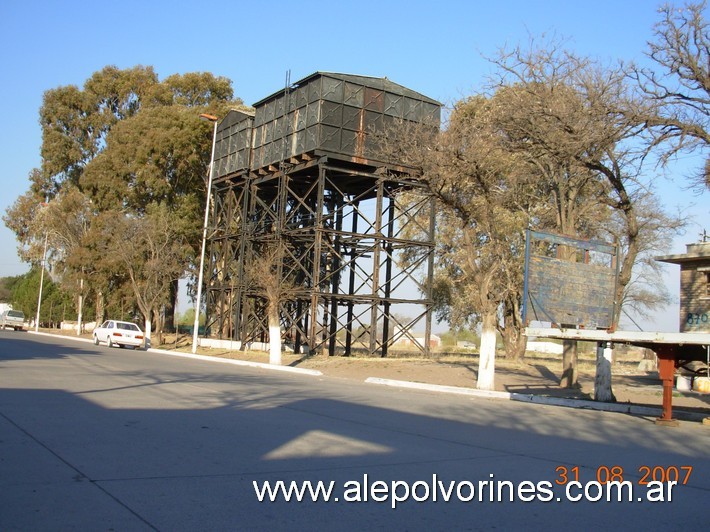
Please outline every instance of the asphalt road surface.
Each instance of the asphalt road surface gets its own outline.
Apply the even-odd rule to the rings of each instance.
[[[208,362],[159,353],[113,348],[11,331],[0,331],[0,530],[167,530],[480,530],[499,529],[552,530],[616,528],[654,530],[707,529],[710,494],[710,426],[682,421],[679,428],[658,427],[648,418],[400,389],[330,378]],[[301,502],[284,500],[283,491],[271,503],[263,490],[268,481],[275,490],[279,480],[300,490],[306,481],[331,486],[330,500],[313,502],[307,490]],[[606,487],[589,481],[628,480],[622,502],[593,501]],[[679,481],[676,486],[645,484],[655,479]]]

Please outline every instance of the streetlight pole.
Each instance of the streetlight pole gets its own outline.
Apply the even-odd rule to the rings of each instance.
[[[35,323],[35,332],[38,332],[39,328],[40,312],[43,288],[43,282],[47,250],[48,240],[48,234],[45,230],[45,237],[44,246],[43,257],[41,265],[41,271],[39,291],[37,307],[37,311]]]
[[[45,266],[48,242],[48,232],[45,226],[45,234],[43,256],[41,266],[40,282],[38,298],[36,318],[35,321],[35,332],[38,332],[39,328],[40,312],[43,288],[43,283]],[[47,207],[49,200],[48,196],[45,197],[45,202],[40,203],[40,207]]]
[[[206,200],[203,228],[200,263],[198,277],[197,292],[195,306],[195,313],[193,331],[192,354],[196,353],[198,337],[199,321],[202,291],[204,263],[208,224],[212,182],[214,169],[214,159],[216,142],[218,118],[212,115],[206,114],[200,114],[200,119],[210,121],[214,123],[211,155]]]

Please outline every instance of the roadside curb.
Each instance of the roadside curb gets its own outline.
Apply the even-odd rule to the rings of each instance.
[[[278,371],[309,375],[314,376],[323,376],[322,372],[317,370],[287,366],[280,366],[264,363],[231,359],[173,351],[151,348],[143,350],[146,352],[206,361],[223,363],[242,366],[246,366]],[[61,338],[93,344],[93,340],[82,338],[77,338],[62,335]],[[31,334],[53,337],[59,336],[51,333],[27,331]]]
[[[396,387],[462,395],[485,398],[506,400],[553,406],[558,406],[599,411],[658,417],[662,416],[662,408],[649,407],[625,403],[603,403],[586,400],[562,398],[510,392],[478,390],[477,389],[403,381],[372,377],[365,379],[366,383]],[[674,409],[673,414],[675,418],[687,421],[702,421],[707,418],[707,414]]]

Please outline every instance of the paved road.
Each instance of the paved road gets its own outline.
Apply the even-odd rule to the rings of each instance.
[[[466,530],[511,529],[544,530],[616,527],[631,529],[707,529],[710,482],[710,427],[683,422],[679,428],[661,428],[647,418],[398,389],[316,376],[301,375],[180,358],[158,353],[119,349],[0,330],[0,530],[295,530],[299,529],[344,530]],[[635,488],[633,502],[567,502],[563,487],[554,485],[559,465],[585,483],[617,465]],[[258,502],[253,481],[335,481],[333,495],[339,502]],[[672,489],[672,502],[656,503],[635,500],[646,491],[638,484],[645,467],[693,466],[689,481]],[[505,496],[525,480],[541,486],[541,501],[523,502],[531,491],[516,492],[516,502],[490,502],[486,485],[478,481],[510,481],[502,485]],[[423,503],[411,499],[392,508],[392,498],[376,502],[395,481],[408,482]],[[369,486],[366,502],[344,502],[361,493],[355,482]],[[555,487],[548,497],[540,483],[546,481]],[[455,497],[469,498],[474,487],[474,500],[462,503]],[[395,492],[403,496],[405,484],[397,484]],[[451,502],[442,500],[452,485]],[[437,487],[437,501],[433,501],[431,486]],[[485,498],[478,502],[479,487]]]

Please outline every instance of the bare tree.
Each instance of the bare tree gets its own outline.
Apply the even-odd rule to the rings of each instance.
[[[51,258],[53,280],[61,284],[66,293],[78,296],[76,302],[78,321],[77,334],[81,334],[82,328],[84,300],[89,291],[87,280],[92,261],[86,249],[86,240],[95,213],[88,198],[73,185],[68,184],[51,197],[39,199],[37,190],[30,191],[16,200],[15,204],[7,210],[7,214],[4,218],[7,225],[17,233],[20,244],[19,254],[27,261],[33,256],[42,256],[42,242],[47,242],[47,256]],[[35,186],[42,180],[37,170],[30,176]]]
[[[706,152],[710,145],[710,30],[704,15],[707,6],[704,2],[690,3],[680,8],[667,4],[660,8],[661,20],[654,26],[654,39],[648,43],[648,56],[657,68],[653,69],[632,65],[630,76],[637,81],[642,93],[653,105],[651,111],[638,117],[647,123],[652,135],[651,148],[662,147],[661,161],[664,165],[679,152],[700,150]],[[710,159],[706,159],[705,165],[694,176],[690,176],[690,183],[699,189],[710,188]]]
[[[542,211],[537,223],[565,234],[586,238],[610,236],[622,244],[623,254],[615,299],[619,304],[635,295],[626,288],[631,284],[634,269],[647,245],[679,225],[677,220],[668,226],[670,218],[661,211],[642,210],[652,193],[643,178],[643,152],[638,149],[637,141],[647,125],[637,118],[648,110],[644,103],[633,96],[626,82],[626,72],[621,68],[605,68],[552,45],[545,49],[515,50],[500,55],[496,62],[499,67],[499,76],[494,85],[507,87],[503,93],[508,98],[507,114],[501,113],[502,126],[510,142],[509,148],[527,159],[531,168],[540,179],[540,193],[549,195],[547,200],[541,196],[542,203],[553,209],[547,213]],[[564,366],[565,386],[577,386],[574,367]],[[606,396],[613,399],[609,374]],[[660,223],[651,223],[654,218]]]
[[[481,325],[480,358],[477,385],[478,389],[493,389],[495,384],[496,331],[499,323],[501,303],[514,288],[511,284],[515,250],[521,250],[521,237],[527,222],[525,214],[515,203],[521,199],[515,197],[516,158],[504,149],[494,125],[496,104],[485,97],[473,97],[457,103],[447,129],[434,137],[427,129],[403,127],[382,144],[397,152],[393,156],[411,167],[418,168],[429,193],[438,200],[436,262],[435,271],[438,299],[447,307],[446,316],[451,324],[477,323]]]
[[[501,312],[512,328],[516,325],[513,314],[521,293],[521,277],[512,264],[521,245],[516,237],[526,225],[582,238],[601,238],[619,241],[623,250],[619,287],[615,297],[619,303],[642,293],[628,289],[643,253],[653,249],[653,242],[665,241],[670,218],[651,204],[652,190],[644,175],[644,153],[638,147],[638,137],[645,131],[646,123],[637,119],[649,108],[630,91],[625,69],[604,67],[570,53],[552,42],[545,47],[515,48],[510,52],[503,51],[493,62],[498,68],[486,95],[477,95],[458,103],[447,128],[434,138],[402,132],[399,138],[383,143],[393,149],[392,158],[419,170],[431,193],[447,208],[440,209],[437,256],[437,273],[444,274],[443,293],[452,320],[457,314],[476,318],[487,328],[492,323],[501,323]],[[568,360],[562,385],[577,386],[574,360]],[[597,391],[613,399],[610,374],[603,377]]]
[[[60,266],[63,272],[62,283],[68,293],[77,293],[77,335],[81,334],[83,326],[83,313],[84,303],[88,290],[86,281],[91,261],[86,249],[86,238],[89,232],[94,215],[89,199],[74,186],[68,185],[61,189],[57,197],[46,205],[45,230],[54,252],[56,264]]]
[[[247,284],[256,289],[261,296],[265,298],[269,337],[269,363],[280,366],[282,362],[281,328],[280,317],[280,307],[290,288],[290,284],[282,279],[282,270],[285,254],[284,243],[279,241],[265,243],[259,250],[253,250],[249,261],[246,266],[245,275],[247,279]]]

